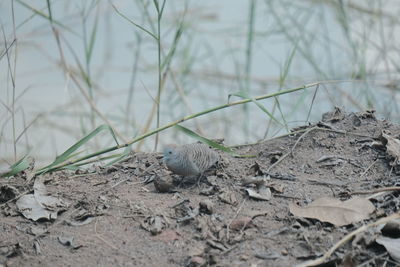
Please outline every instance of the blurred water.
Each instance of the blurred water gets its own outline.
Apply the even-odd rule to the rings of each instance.
[[[245,76],[250,1],[167,1],[161,24],[163,52],[168,54],[180,19],[184,24],[183,33],[172,60],[171,67],[161,97],[161,125],[227,102],[229,93],[247,90],[249,95],[254,96],[275,92],[280,88],[290,88],[325,80],[353,80],[346,83],[331,83],[320,86],[313,102],[314,89],[279,97],[280,108],[289,127],[305,123],[311,106],[311,121],[319,120],[322,112],[329,111],[334,105],[343,106],[350,110],[358,110],[372,107],[377,108],[380,115],[398,120],[397,92],[398,62],[397,42],[398,24],[396,17],[400,4],[395,1],[344,1],[345,7],[341,9],[338,1],[255,1],[254,25],[249,82],[247,87]],[[17,43],[0,60],[0,127],[0,166],[14,160],[13,140],[20,136],[16,146],[17,158],[29,151],[40,163],[47,163],[104,121],[92,111],[89,103],[62,67],[59,49],[49,21],[36,13],[49,14],[44,1],[2,1],[0,3],[0,20],[6,41],[2,38],[1,56],[14,38],[13,13],[15,21]],[[155,40],[122,18],[107,1],[51,1],[52,14],[55,21],[64,26],[53,24],[59,33],[62,50],[70,72],[75,76],[86,93],[90,94],[79,69],[89,70],[93,86],[92,96],[94,105],[128,141],[141,133],[151,112],[157,93],[158,80],[157,67],[157,48]],[[270,119],[255,105],[250,103],[246,107],[238,106],[208,114],[184,125],[210,138],[224,138],[228,144],[253,142],[264,138]],[[142,1],[114,1],[116,8],[134,22],[154,32],[145,14]],[[176,143],[194,142],[188,137],[171,129],[160,134],[160,143]],[[86,151],[92,152],[113,144],[110,134],[105,133],[88,144]],[[92,57],[88,65],[85,57],[85,41],[88,47],[94,24],[97,28]],[[284,132],[284,126],[273,124],[268,137]],[[142,150],[153,150],[154,136],[145,140]],[[293,51],[293,56],[287,76],[281,85],[280,81]],[[153,22],[157,17],[151,0],[147,8]],[[9,67],[10,65],[15,79],[15,104],[13,108],[13,90]],[[259,101],[273,111],[274,99]],[[130,87],[134,88],[129,110],[128,103]],[[156,128],[155,116],[151,121],[149,129]],[[284,121],[275,107],[276,119]],[[137,74],[131,76],[137,59]],[[178,88],[184,92],[185,100],[181,99]],[[12,109],[15,115],[13,128]],[[392,89],[384,86],[391,83]]]

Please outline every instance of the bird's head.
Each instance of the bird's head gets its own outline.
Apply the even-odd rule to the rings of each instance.
[[[176,157],[177,152],[176,151],[177,146],[175,145],[167,145],[163,147],[163,153],[164,161],[167,161],[171,159]]]

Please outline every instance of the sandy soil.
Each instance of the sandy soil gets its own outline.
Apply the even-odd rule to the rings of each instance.
[[[289,204],[294,202],[304,206],[321,197],[327,196],[343,200],[348,199],[357,192],[387,187],[400,186],[399,169],[391,164],[393,160],[384,148],[373,145],[381,140],[382,130],[389,131],[393,137],[400,134],[400,126],[387,121],[376,119],[373,112],[347,114],[338,109],[325,115],[318,124],[303,127],[301,132],[288,136],[234,148],[237,153],[256,157],[235,158],[221,152],[221,159],[217,166],[206,173],[207,179],[198,185],[187,178],[178,186],[180,179],[167,172],[160,154],[144,153],[134,154],[123,162],[107,168],[93,167],[87,171],[72,172],[66,171],[43,175],[48,192],[68,204],[55,220],[31,221],[20,214],[14,198],[19,194],[33,191],[33,182],[27,183],[24,175],[1,180],[0,201],[1,205],[0,222],[0,266],[249,266],[291,266],[321,256],[346,234],[365,224],[399,211],[399,192],[389,191],[370,199],[377,209],[366,220],[340,227],[319,220],[294,216],[289,210]],[[338,249],[329,260],[332,265],[342,263],[367,266],[395,266],[395,262],[383,247],[364,235]],[[249,191],[259,193],[264,200],[249,197]],[[273,192],[268,200],[268,188]]]

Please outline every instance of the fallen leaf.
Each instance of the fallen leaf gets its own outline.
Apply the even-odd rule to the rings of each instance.
[[[273,191],[279,193],[283,193],[285,189],[285,185],[283,184],[277,184],[271,183],[273,184],[268,184],[268,187]]]
[[[57,218],[57,212],[47,210],[47,209],[43,208],[35,198],[33,194],[28,194],[30,195],[25,195],[21,197],[17,200],[16,204],[19,210],[23,215],[25,217],[34,221],[36,221],[40,219],[46,219],[48,220]]]
[[[36,254],[38,255],[42,253],[40,244],[36,239],[34,242],[33,248],[34,247]]]
[[[336,155],[324,155],[315,162],[320,163],[319,167],[331,167],[335,166],[340,165],[344,162],[345,162],[344,158],[341,157]]]
[[[389,222],[384,225],[380,226],[381,229],[380,230],[382,234],[383,235],[387,237],[394,238],[400,238],[400,219],[396,219],[398,220],[393,220]]]
[[[62,245],[69,246],[73,246],[73,239],[75,239],[71,236],[60,236],[59,235],[58,240]]]
[[[157,215],[153,216],[150,216],[145,219],[141,224],[141,227],[147,231],[149,231],[152,235],[156,235],[161,233],[167,226],[167,222],[166,221],[162,215]]]
[[[34,188],[34,194],[25,195],[19,198],[16,203],[19,211],[23,214],[23,216],[34,221],[41,219],[48,219],[46,220],[56,219],[58,211],[65,209],[66,205],[59,199],[48,194],[45,186],[42,177],[38,177],[35,181],[33,188]]]
[[[0,187],[0,203],[4,203],[10,200],[15,198],[18,194],[19,196],[19,191],[14,187],[6,184],[1,186]]]
[[[46,208],[50,210],[57,210],[61,207],[64,207],[65,205],[61,200],[61,199],[54,197],[48,194],[46,187],[43,182],[44,178],[42,177],[38,177],[35,181],[33,188],[34,188],[34,196],[38,203]]]
[[[206,241],[207,245],[208,245],[213,248],[218,249],[222,251],[226,251],[227,247],[223,244],[218,241],[214,241],[210,239],[209,239]]]
[[[61,244],[65,246],[70,247],[75,250],[80,248],[83,246],[81,245],[75,245],[74,242],[74,237],[70,236],[58,236],[58,240]]]
[[[30,227],[29,232],[30,233],[36,236],[38,236],[42,235],[48,231],[47,229],[42,227],[43,226],[36,225],[34,225]]]
[[[376,239],[376,241],[377,243],[384,246],[390,255],[395,261],[400,262],[400,238],[392,238],[381,236]]]
[[[270,189],[265,187],[260,188],[259,192],[257,192],[253,189],[250,188],[246,189],[245,189],[249,197],[260,200],[264,200],[266,201],[270,200],[272,195]]]
[[[81,226],[91,223],[94,219],[94,217],[88,217],[83,220],[65,220],[66,223],[71,226]]]
[[[268,251],[263,251],[257,252],[253,255],[257,258],[267,260],[272,260],[276,259],[281,258],[281,256],[278,252],[271,250],[266,250]]]
[[[337,199],[326,197],[315,200],[313,203],[312,203],[306,207],[301,207],[293,203],[290,204],[289,207],[291,213],[296,216],[317,219],[323,222],[328,222],[336,226],[341,226],[346,225],[360,221],[369,218],[369,214],[373,212],[375,209],[374,205],[368,200],[363,198],[356,197],[343,202]]]

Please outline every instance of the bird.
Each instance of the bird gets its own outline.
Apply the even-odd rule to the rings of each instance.
[[[208,145],[200,143],[195,143],[191,144],[186,144],[181,146],[171,145],[166,145],[163,149],[163,158],[164,162],[169,170],[176,174],[184,176],[189,176],[200,175],[200,179],[204,172],[214,165],[218,161],[219,157],[218,153],[210,148]]]

